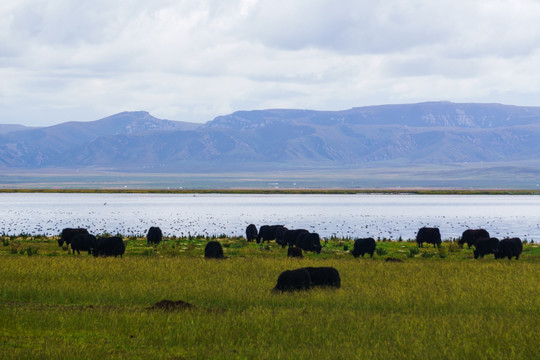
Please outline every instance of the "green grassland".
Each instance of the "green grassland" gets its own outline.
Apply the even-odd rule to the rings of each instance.
[[[352,241],[345,239],[326,240],[321,254],[308,253],[303,259],[286,258],[286,251],[274,243],[264,244],[247,243],[243,238],[220,237],[226,260],[204,260],[204,247],[209,238],[168,238],[157,246],[147,246],[145,239],[126,236],[126,253],[123,258],[95,258],[84,253],[73,255],[58,246],[54,237],[2,236],[0,246],[0,359],[97,359],[102,358],[156,359],[540,359],[540,348],[537,340],[540,329],[540,244],[526,244],[519,260],[495,260],[492,255],[479,260],[473,259],[472,250],[459,248],[454,242],[444,242],[440,249],[428,246],[418,249],[415,243],[404,241],[379,241],[373,258],[352,258]],[[304,266],[332,266],[339,270],[342,281],[341,289],[316,289],[291,293],[271,292],[281,271]],[[173,309],[154,309],[153,305],[164,299],[187,302],[192,306]],[[400,258],[402,263],[385,262],[386,257]]]

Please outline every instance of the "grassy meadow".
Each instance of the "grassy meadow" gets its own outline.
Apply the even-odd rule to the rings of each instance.
[[[379,241],[375,257],[354,259],[350,254],[352,241],[340,238],[327,241],[321,254],[308,254],[302,259],[286,258],[286,251],[274,243],[264,244],[247,243],[243,238],[220,237],[227,258],[223,260],[204,260],[203,255],[206,238],[168,238],[158,246],[147,246],[144,238],[126,237],[127,250],[123,258],[95,258],[86,254],[73,255],[58,246],[54,237],[2,236],[0,247],[0,359],[85,359],[114,358],[149,359],[539,359],[538,335],[540,331],[540,244],[527,244],[519,260],[494,260],[492,255],[475,261],[469,248],[460,249],[454,242],[445,242],[440,249],[427,246],[419,249],[411,242]],[[339,270],[342,282],[341,289],[319,289],[290,293],[271,292],[281,271],[305,266],[332,266]],[[156,309],[153,305],[165,299],[176,301],[181,300],[192,305],[173,309]],[[386,257],[400,258],[402,263],[385,262]]]

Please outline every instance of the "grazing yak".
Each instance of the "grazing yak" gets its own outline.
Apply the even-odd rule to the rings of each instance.
[[[338,270],[332,267],[306,267],[293,270],[288,270],[281,273],[278,278],[277,284],[274,288],[274,291],[283,291],[306,290],[315,287],[331,287],[340,288],[341,284],[340,276]]]
[[[372,257],[376,247],[376,243],[374,239],[374,238],[369,237],[371,238],[364,238],[356,239],[354,243],[354,247],[352,253],[352,255],[356,258],[360,256],[364,257],[364,254],[369,253],[371,258]]]
[[[294,230],[289,230],[285,231],[284,236],[283,243],[281,244],[283,248],[287,245],[291,247],[295,245],[296,238],[301,234],[304,233],[309,233],[309,231],[305,229],[292,229]]]
[[[83,228],[64,228],[61,233],[61,236],[59,240],[58,238],[58,243],[60,247],[63,246],[63,245],[65,241],[66,245],[70,245],[71,243],[72,238],[77,234],[83,233],[88,235],[89,234],[87,229]]]
[[[92,250],[95,246],[96,242],[96,237],[90,234],[82,232],[78,232],[71,239],[71,246],[72,252],[74,255],[76,250],[79,255],[81,251],[87,251],[91,255]]]
[[[260,227],[259,232],[256,239],[256,242],[259,243],[262,241],[264,244],[264,241],[270,242],[270,240],[272,240],[276,239],[276,230],[279,228],[284,228],[284,226],[282,225],[264,225]]]
[[[438,228],[423,227],[418,230],[416,238],[416,241],[419,247],[423,247],[423,243],[429,243],[434,245],[434,247],[439,247],[441,244],[441,237],[440,232]]]
[[[219,259],[224,258],[224,255],[222,245],[217,241],[211,241],[206,244],[204,252],[204,257],[208,259],[209,258]]]
[[[495,258],[500,259],[506,257],[510,260],[511,258],[515,256],[517,261],[519,258],[519,256],[523,250],[523,245],[521,239],[517,238],[505,238],[499,242],[499,245],[495,253]]]
[[[483,238],[483,237],[477,239],[475,246],[474,254],[474,258],[478,260],[478,257],[484,258],[484,255],[491,254],[495,254],[498,248],[499,244],[499,240],[496,238]]]
[[[310,288],[311,280],[310,274],[306,268],[301,268],[294,270],[287,270],[281,273],[278,278],[276,286],[274,287],[274,291],[285,291],[306,290]]]
[[[256,226],[253,224],[249,224],[246,229],[246,238],[248,242],[251,242],[257,238],[258,232]]]
[[[482,229],[468,229],[463,232],[461,239],[458,242],[459,246],[463,247],[463,246],[466,242],[469,248],[474,245],[476,245],[477,240],[480,238],[490,238],[489,234],[486,230]]]
[[[114,236],[112,237],[98,237],[95,243],[93,251],[93,255],[96,257],[101,256],[114,256],[115,258],[118,256],[122,257],[125,251],[125,245],[122,238],[118,236]]]
[[[162,230],[158,227],[151,226],[149,229],[146,236],[147,238],[147,244],[149,245],[154,244],[158,244],[162,241],[163,235]]]
[[[303,256],[302,249],[298,247],[289,247],[287,252],[287,256],[290,257],[297,257],[302,258]]]
[[[286,227],[282,226],[278,226],[275,231],[276,241],[277,243],[283,247],[285,247],[287,243],[285,241],[285,234],[288,230]]]
[[[310,287],[319,286],[324,286],[340,288],[341,284],[340,276],[338,270],[332,267],[305,267],[309,274],[311,280]]]
[[[306,251],[313,251],[319,253],[321,252],[322,247],[320,242],[320,238],[319,234],[315,233],[311,233],[307,232],[308,233],[300,233],[297,237],[295,241],[294,245]]]

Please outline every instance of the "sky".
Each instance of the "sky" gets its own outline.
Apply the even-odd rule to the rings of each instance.
[[[0,123],[45,126],[68,121],[91,121],[124,111],[148,111],[156,118],[203,123],[236,111],[278,108],[341,110],[361,106],[431,101],[480,102],[540,106],[540,0],[393,0],[377,1],[355,0],[86,0],[8,0],[0,2]]]

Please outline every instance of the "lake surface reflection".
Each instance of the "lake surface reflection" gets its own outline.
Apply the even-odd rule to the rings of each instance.
[[[252,222],[259,227],[265,224],[282,224],[290,228],[303,228],[317,232],[323,237],[383,237],[397,240],[400,236],[404,239],[414,238],[418,229],[423,226],[439,227],[443,238],[456,238],[467,228],[486,228],[492,236],[501,237],[514,236],[538,242],[540,238],[540,196],[510,195],[385,195],[378,194],[332,195],[174,194],[26,194],[0,194],[0,233],[14,235],[22,233],[56,235],[65,227],[87,227],[91,233],[98,234],[106,232],[133,235],[145,234],[149,226],[160,226],[165,235],[244,235],[246,226]]]

